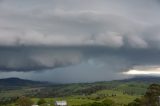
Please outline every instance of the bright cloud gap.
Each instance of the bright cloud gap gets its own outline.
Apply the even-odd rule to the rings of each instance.
[[[123,72],[123,74],[132,75],[160,75],[160,68],[155,68],[153,69],[154,68],[150,69],[143,70],[137,69],[132,69],[126,72]]]

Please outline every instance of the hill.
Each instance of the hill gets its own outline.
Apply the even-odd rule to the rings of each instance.
[[[23,79],[15,78],[0,79],[0,85],[4,85],[0,89],[0,98],[4,99],[6,98],[22,96],[26,96],[32,98],[36,103],[39,98],[44,98],[48,101],[57,100],[63,100],[63,99],[67,100],[70,105],[79,105],[83,104],[96,102],[100,102],[106,99],[110,99],[114,101],[115,102],[117,106],[121,106],[125,104],[127,104],[131,102],[135,99],[140,97],[145,94],[146,91],[148,87],[151,83],[160,83],[160,78],[158,77],[154,77],[146,76],[148,77],[140,76],[136,77],[122,80],[107,81],[90,83],[83,83],[63,84],[51,84],[47,82],[43,82],[28,80]],[[11,89],[9,88],[14,88],[15,89]]]
[[[12,87],[25,86],[36,86],[50,84],[48,82],[44,82],[36,81],[29,80],[17,78],[3,78],[5,79],[0,79],[0,87]]]
[[[118,81],[125,82],[137,82],[150,83],[160,83],[160,77],[154,76],[135,76],[135,77],[127,79],[120,80]]]

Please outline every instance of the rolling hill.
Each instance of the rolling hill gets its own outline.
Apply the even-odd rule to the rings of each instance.
[[[10,87],[23,86],[37,86],[42,85],[40,86],[44,85],[49,84],[48,82],[44,82],[36,81],[29,80],[17,78],[3,78],[5,79],[0,79],[0,87]]]
[[[63,84],[54,84],[46,82],[35,81],[22,79],[16,78],[12,78],[0,79],[0,98],[8,98],[13,97],[26,96],[32,98],[36,102],[40,98],[44,98],[49,101],[52,100],[63,100],[63,99],[67,100],[70,105],[78,105],[83,104],[96,102],[100,102],[105,99],[107,98],[112,100],[118,105],[116,106],[120,106],[123,104],[127,104],[134,100],[135,99],[140,97],[145,94],[146,91],[149,85],[153,83],[160,83],[160,78],[158,77],[154,77],[146,76],[148,77],[140,76],[136,77],[122,80],[107,81],[90,83],[83,83]]]

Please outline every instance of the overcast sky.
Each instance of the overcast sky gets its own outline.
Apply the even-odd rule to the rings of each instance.
[[[76,82],[88,82],[121,79],[130,77],[131,76],[122,73],[133,69],[138,70],[143,69],[143,71],[149,71],[147,70],[154,71],[155,66],[157,69],[160,65],[160,12],[159,14],[160,6],[160,0],[22,0],[0,0],[0,78],[13,77],[17,77],[29,79],[50,81],[63,83]]]

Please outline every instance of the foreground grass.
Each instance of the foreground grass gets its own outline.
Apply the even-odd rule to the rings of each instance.
[[[133,95],[123,94],[123,93],[119,91],[109,90],[102,90],[92,95],[99,95],[103,94],[104,95],[105,94],[109,96],[105,97],[112,100],[116,103],[119,104],[127,104],[134,100],[135,99],[140,97],[140,95]],[[116,95],[117,96],[112,96],[112,95]]]
[[[113,81],[115,82],[105,82],[89,84],[78,84],[64,85],[58,86],[59,89],[55,89],[57,88],[57,86],[49,87],[45,88],[45,89],[40,91],[40,93],[42,93],[46,91],[48,91],[48,93],[52,93],[56,90],[57,94],[64,94],[65,97],[57,98],[44,98],[48,103],[53,104],[54,104],[54,101],[65,100],[67,101],[69,106],[86,104],[96,102],[101,102],[106,99],[110,99],[114,101],[116,104],[116,106],[120,106],[132,102],[135,98],[139,98],[141,96],[139,95],[144,95],[145,92],[148,85],[147,84],[131,82],[127,83],[123,83],[117,82]],[[0,96],[1,98],[6,97],[11,97],[18,96],[29,95],[29,97],[35,97],[35,96],[34,93],[35,95],[40,88],[35,87],[37,88],[23,87],[25,88],[10,90],[1,90],[0,92]],[[96,87],[95,86],[99,87],[103,86],[101,87],[105,86],[106,88],[105,90],[101,89],[98,90],[92,93],[87,93],[91,95],[88,95],[80,91],[87,90],[89,91],[91,90],[95,90]],[[32,100],[34,101],[35,105],[39,99],[40,98],[32,98]],[[79,91],[81,92],[79,93],[73,93],[76,92]],[[108,89],[113,89],[111,90],[106,90]],[[79,95],[82,93],[83,93],[83,95]],[[40,97],[41,96],[36,96],[36,97]],[[93,88],[93,89],[90,88],[94,87]],[[125,95],[124,93],[125,91]],[[49,95],[48,97],[50,97]]]
[[[80,98],[78,97],[77,99],[76,95],[74,98],[74,96],[72,97],[58,98],[44,98],[48,103],[53,104],[54,104],[54,101],[57,101],[66,100],[69,106],[78,105],[86,104],[89,103],[93,103],[94,101],[95,100],[91,100],[86,98],[84,99],[85,98]],[[36,105],[37,101],[38,103],[39,98],[32,98],[32,99]]]
[[[16,95],[17,96],[21,96],[25,94],[25,91],[23,90],[10,90],[6,91],[1,91],[0,94],[0,98],[7,97],[14,97]]]
[[[110,99],[114,101],[117,105],[117,106],[127,104],[131,102],[135,99],[141,97],[138,95],[133,95],[135,96],[124,94],[123,93],[119,91],[109,90],[102,90],[100,91],[99,91],[93,94],[86,96],[72,96],[61,98],[44,98],[48,103],[52,104],[55,102],[53,101],[65,100],[67,101],[69,106],[79,105],[91,103],[96,102],[101,102],[106,99]],[[36,105],[37,101],[38,103],[39,98],[32,98],[32,99]],[[108,95],[104,97],[99,99],[95,99],[100,95]],[[112,96],[114,94],[117,96]]]

